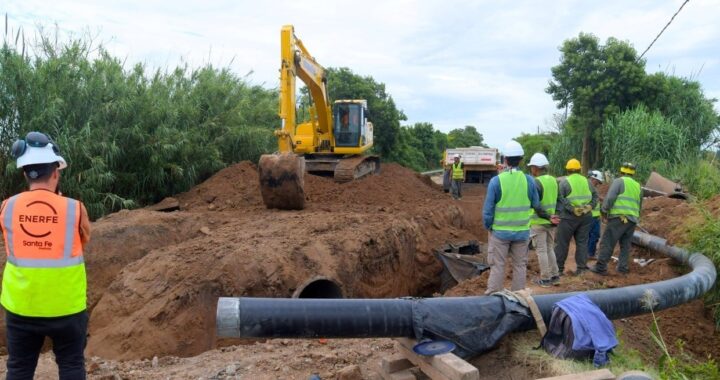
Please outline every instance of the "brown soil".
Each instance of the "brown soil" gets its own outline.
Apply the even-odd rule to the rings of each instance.
[[[454,201],[434,183],[401,166],[385,163],[381,174],[341,185],[326,177],[306,176],[306,208],[301,211],[266,210],[259,193],[257,167],[245,162],[227,168],[186,193],[177,195],[180,211],[165,213],[143,209],[112,214],[93,224],[93,238],[86,250],[89,289],[90,335],[87,351],[90,378],[154,379],[159,378],[305,378],[316,371],[324,378],[331,378],[348,365],[359,365],[365,378],[376,378],[375,366],[380,358],[396,352],[389,339],[333,340],[324,345],[315,340],[219,341],[215,338],[215,309],[218,296],[257,296],[288,297],[307,280],[321,275],[339,283],[346,297],[391,297],[413,295],[431,296],[439,284],[440,265],[433,255],[433,249],[445,243],[473,239],[487,241],[487,234],[482,225],[483,185],[465,185],[461,201]],[[712,319],[700,300],[659,313],[660,327],[668,344],[680,338],[686,341],[685,349],[699,357],[720,357],[720,337],[712,326]],[[532,281],[539,276],[536,256],[531,252],[527,282],[535,293],[593,289],[651,282],[678,276],[684,270],[665,258],[644,268],[631,264],[631,276],[565,275],[560,286],[545,289],[533,286]],[[697,209],[681,201],[657,198],[644,200],[642,226],[650,232],[666,237],[673,242],[682,242],[686,232],[674,226],[699,215]],[[649,315],[614,322],[629,346],[639,350],[653,361],[659,354],[649,335]],[[488,273],[455,286],[444,295],[458,296],[483,294]],[[492,362],[503,362],[510,347],[504,343],[501,348],[472,362],[484,368]],[[38,378],[55,378],[50,355],[43,355]],[[706,208],[717,215],[720,211],[720,197],[714,198]],[[546,375],[518,368],[517,377]],[[634,248],[633,257],[652,257],[652,253]],[[572,251],[565,268],[574,271]],[[0,376],[4,369],[3,356],[0,360]]]
[[[260,200],[256,168],[247,162],[223,170],[191,191],[177,196],[182,211],[166,214],[143,209],[111,215],[95,223],[93,242],[88,248],[88,272],[102,277],[96,281],[91,280],[91,315],[88,354],[109,358],[126,359],[168,355],[191,356],[218,346],[214,331],[215,308],[218,296],[257,296],[288,297],[306,280],[319,276],[328,277],[340,284],[345,295],[351,297],[391,297],[409,295],[429,295],[436,286],[440,266],[432,256],[432,249],[450,240],[465,240],[473,237],[465,228],[465,214],[460,207],[409,170],[393,164],[384,166],[382,174],[340,186],[330,179],[312,176],[305,178],[309,205],[302,211],[267,210]]]

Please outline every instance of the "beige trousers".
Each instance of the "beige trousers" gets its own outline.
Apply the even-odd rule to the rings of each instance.
[[[496,238],[492,232],[490,232],[488,241],[488,263],[491,268],[487,288],[485,294],[490,294],[504,289],[505,267],[509,257],[512,261],[512,291],[521,290],[525,288],[528,256],[528,241],[512,241]]]
[[[559,275],[559,270],[554,250],[555,228],[548,225],[531,225],[530,238],[535,248],[539,263],[541,275],[541,279],[548,280]]]

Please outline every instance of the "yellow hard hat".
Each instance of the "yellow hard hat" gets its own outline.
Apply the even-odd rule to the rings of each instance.
[[[567,169],[565,170],[581,170],[581,165],[580,161],[574,158],[568,161],[565,168]]]
[[[631,163],[627,162],[626,162],[624,163],[623,163],[620,169],[620,172],[623,173],[631,175],[634,175],[636,171],[635,165]]]

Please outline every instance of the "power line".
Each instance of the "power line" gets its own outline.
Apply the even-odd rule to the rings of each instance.
[[[685,0],[684,3],[683,3],[665,26],[658,34],[655,38],[640,56],[638,59],[638,61],[642,58],[658,39],[662,34],[668,27],[683,8],[689,1],[690,0]]]

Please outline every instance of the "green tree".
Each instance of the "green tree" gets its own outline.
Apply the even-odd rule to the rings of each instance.
[[[547,156],[550,161],[552,158],[550,154],[554,140],[558,137],[558,133],[551,133],[531,134],[523,133],[514,139],[521,144],[525,153],[523,162],[527,165],[533,154],[538,153],[542,153]]]
[[[560,48],[561,56],[559,64],[551,69],[553,78],[546,89],[556,102],[559,109],[571,109],[570,119],[564,128],[572,128],[567,134],[580,137],[582,145],[581,155],[584,172],[601,158],[600,145],[603,124],[606,119],[635,105],[642,99],[645,80],[644,60],[638,60],[638,53],[629,43],[610,37],[602,46],[598,38],[591,34],[580,33],[578,37],[566,40]]]
[[[656,73],[648,76],[645,84],[643,102],[649,109],[657,110],[677,126],[686,131],[690,144],[695,147],[707,148],[719,143],[718,128],[720,124],[720,117],[713,107],[717,99],[709,99],[705,97],[699,82],[660,73]]]
[[[474,126],[469,125],[462,128],[454,129],[448,133],[447,143],[449,147],[457,148],[462,147],[478,146],[487,147],[484,143],[484,139],[482,135],[477,130]]]

